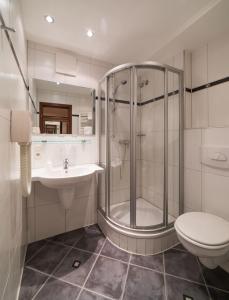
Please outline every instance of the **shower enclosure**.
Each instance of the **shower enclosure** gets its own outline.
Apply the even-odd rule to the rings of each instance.
[[[109,71],[102,79],[99,86],[99,155],[100,165],[105,169],[104,173],[99,175],[98,211],[100,216],[115,230],[137,238],[148,235],[152,237],[172,228],[175,220],[183,211],[183,71],[169,66],[153,62],[146,62],[139,64],[124,64]]]

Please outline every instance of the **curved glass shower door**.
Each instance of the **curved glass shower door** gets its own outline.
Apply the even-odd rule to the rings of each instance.
[[[116,222],[125,226],[130,226],[130,115],[131,81],[131,75],[130,68],[110,75],[108,78],[108,93],[109,97],[108,102],[108,139],[109,173],[109,187],[108,196],[109,200],[108,211],[108,216]]]
[[[116,226],[137,230],[157,231],[168,228],[182,211],[182,163],[182,120],[180,116],[182,112],[182,71],[166,66],[155,63],[144,63],[137,65],[130,64],[115,68],[109,72],[100,83],[99,110],[100,114],[99,118],[100,126],[99,143],[100,165],[106,169],[105,173],[99,175],[99,211]]]
[[[155,228],[163,226],[164,218],[163,212],[164,210],[164,123],[165,119],[164,114],[164,103],[165,73],[163,70],[144,67],[140,67],[136,69],[137,75],[137,93],[138,97],[136,139],[136,176],[137,180],[136,201],[136,227],[153,227]]]

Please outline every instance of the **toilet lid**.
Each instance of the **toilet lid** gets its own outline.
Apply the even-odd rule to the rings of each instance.
[[[186,213],[178,217],[175,224],[178,230],[190,239],[199,243],[210,246],[227,244],[229,241],[229,222],[217,216],[208,213],[200,212],[189,212],[191,213]]]

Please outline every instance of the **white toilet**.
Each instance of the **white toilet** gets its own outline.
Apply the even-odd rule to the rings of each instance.
[[[194,255],[198,256],[201,262],[207,267],[211,269],[215,268],[220,265],[223,269],[229,272],[229,222],[217,216],[208,213],[200,212],[189,212],[191,213],[186,213],[178,217],[175,223],[175,228],[179,240],[184,247]]]

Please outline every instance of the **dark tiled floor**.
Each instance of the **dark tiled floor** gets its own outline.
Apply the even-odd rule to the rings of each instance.
[[[42,247],[43,246],[45,245],[47,241],[46,240],[42,240],[37,242],[32,243],[28,246],[26,254],[26,259],[25,257],[26,262],[32,258]]]
[[[203,267],[194,256],[189,253],[180,245],[162,254],[151,256],[145,256],[132,255],[116,247],[105,238],[96,225],[85,228],[72,231],[68,233],[59,235],[49,239],[30,244],[27,251],[26,264],[23,275],[19,300],[86,300],[103,300],[107,299],[134,300],[184,300],[184,294],[194,300],[229,300],[229,275],[220,268],[210,270]],[[76,268],[72,267],[74,261],[80,261],[80,266]]]
[[[21,288],[20,293],[19,300],[28,300],[32,299],[32,298],[41,287],[48,278],[49,277],[45,275],[27,268],[25,268],[23,274],[23,276],[21,284]]]
[[[93,227],[91,230],[87,230],[86,232],[80,240],[76,243],[75,247],[79,248],[80,249],[97,253],[100,251],[104,242],[105,238],[102,233],[96,230],[95,231]]]
[[[104,257],[99,257],[86,283],[86,288],[112,298],[120,299],[124,285],[128,265],[120,261],[114,260]]]
[[[135,266],[130,265],[126,285],[125,291],[123,299],[128,300],[136,300],[143,299],[148,300],[152,299],[163,300],[165,295],[164,281],[164,277],[162,273],[154,272],[147,269],[139,268]]]
[[[91,270],[97,256],[94,254],[75,249],[72,249],[54,274],[56,277],[73,284],[82,285],[84,282],[90,270]],[[76,269],[72,267],[73,263],[76,260],[80,261],[80,265],[78,269],[77,267]]]
[[[125,251],[124,251],[113,246],[113,244],[108,240],[106,240],[105,244],[102,250],[101,255],[103,255],[112,258],[120,260],[124,262],[128,262],[130,257],[130,254]]]
[[[191,254],[187,252],[181,251],[174,249],[170,249],[172,250],[169,250],[164,253],[165,263],[165,272],[169,274],[173,275],[190,280],[196,282],[200,283],[204,283],[202,273],[201,275],[201,270],[200,266],[196,257]]]
[[[207,300],[209,299],[209,297],[207,289],[204,285],[200,285],[195,283],[189,282],[185,280],[174,277],[167,275],[166,276],[166,286],[168,298],[168,300],[175,300],[173,299],[180,300],[184,300],[184,295],[191,297],[194,299]]]
[[[81,239],[84,234],[84,229],[77,229],[79,230],[74,230],[66,233],[55,236],[50,239],[51,240],[55,242],[58,242],[69,246],[73,246]]]
[[[49,278],[45,285],[41,290],[36,297],[36,300],[49,300],[53,299],[58,300],[62,300],[66,299],[71,300],[76,300],[76,298],[81,290],[80,287],[77,287],[65,282],[63,282],[54,278]]]
[[[132,255],[131,258],[131,264],[132,264],[148,268],[162,272],[163,272],[163,254],[159,254],[155,255],[148,256]]]
[[[69,247],[63,245],[59,245],[51,242],[47,242],[42,248],[32,259],[28,261],[27,266],[38,270],[48,274],[51,274],[57,266],[58,264],[63,258],[69,250]]]

